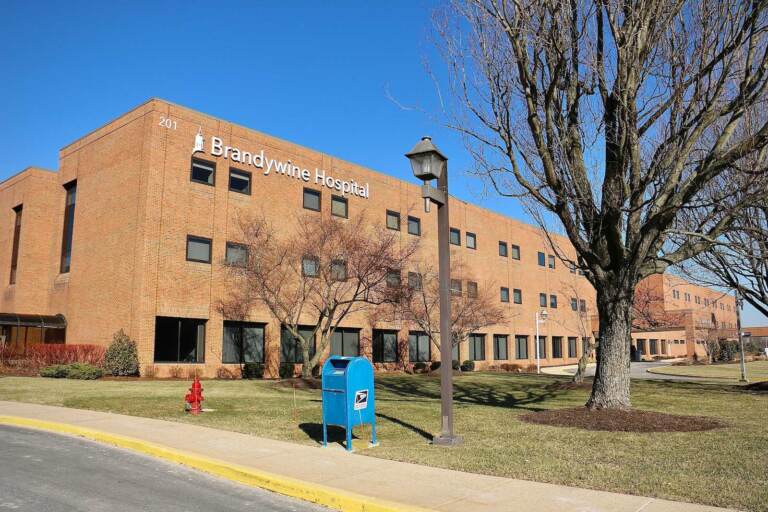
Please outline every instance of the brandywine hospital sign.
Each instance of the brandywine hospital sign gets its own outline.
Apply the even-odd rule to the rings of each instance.
[[[231,161],[261,169],[264,176],[275,175],[280,175],[292,178],[308,183],[314,178],[314,183],[340,192],[344,197],[348,194],[367,199],[370,197],[370,188],[368,183],[362,184],[352,180],[344,180],[335,178],[322,169],[315,168],[314,175],[309,169],[300,167],[289,160],[284,161],[267,157],[264,148],[256,152],[243,151],[236,147],[224,145],[222,139],[214,136],[210,138],[210,146],[209,153],[213,156],[222,157]],[[200,129],[195,137],[193,153],[205,152],[205,139]]]

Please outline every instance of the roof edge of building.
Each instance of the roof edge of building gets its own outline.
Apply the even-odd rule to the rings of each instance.
[[[12,180],[20,178],[27,173],[38,172],[49,173],[53,175],[58,174],[58,170],[53,170],[37,166],[28,166],[4,179],[0,183],[0,188],[6,185]]]

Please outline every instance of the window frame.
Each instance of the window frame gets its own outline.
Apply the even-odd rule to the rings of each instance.
[[[18,264],[20,248],[21,229],[23,218],[23,204],[20,204],[12,209],[14,212],[14,221],[12,249],[10,268],[9,285],[15,285],[17,280]]]
[[[548,303],[548,297],[546,293],[540,293],[539,296],[539,302],[540,306],[538,307],[546,308]]]
[[[463,292],[462,285],[462,281],[459,279],[450,279],[450,294],[453,296],[461,296]],[[458,286],[454,286],[454,284],[458,284]]]
[[[301,347],[299,342],[284,325],[280,325],[279,364],[303,364],[303,361],[299,360],[301,355],[300,352]],[[310,358],[313,357],[317,349],[317,338],[314,332],[314,327],[306,325],[299,325],[298,328],[302,337],[301,331],[312,331],[312,339],[310,340],[309,353]],[[292,341],[294,345],[291,349],[293,352],[294,360],[288,360],[284,357],[286,353],[283,348],[286,335],[292,337]]]
[[[509,303],[510,301],[510,295],[509,291],[510,291],[508,287],[500,287],[500,301],[503,303]],[[505,291],[506,293],[506,300],[505,297]]]
[[[423,283],[422,282],[422,277],[421,273],[409,271],[407,276],[408,282],[408,286],[411,290],[420,291],[422,290]],[[416,283],[416,286],[413,285]]]
[[[303,277],[316,278],[320,278],[320,261],[319,257],[310,254],[302,255],[301,264],[301,271]],[[306,272],[305,261],[314,261],[316,270],[314,274],[309,274]]]
[[[236,267],[243,268],[247,266],[247,264],[249,253],[249,247],[245,244],[229,241],[227,241],[225,247],[225,264]],[[236,249],[238,248],[243,249],[245,253],[245,260],[242,264],[238,264],[234,262],[229,260],[229,253],[230,249]]]
[[[247,171],[234,167],[229,167],[228,186],[228,190],[232,192],[250,196],[252,193],[252,189],[253,177],[251,172]],[[233,173],[238,173],[242,175],[247,175],[248,179],[248,184],[247,191],[243,191],[232,188],[232,177]]]
[[[385,224],[386,228],[392,230],[397,231],[401,231],[401,218],[400,213],[392,210],[386,210],[385,219]],[[391,227],[389,222],[390,218],[397,219],[397,227]]]
[[[211,264],[212,260],[213,246],[211,238],[204,237],[196,235],[187,234],[186,241],[186,261],[200,263]],[[189,252],[190,242],[207,243],[208,245],[208,259],[204,260],[195,258],[191,258]]]
[[[485,334],[477,333],[470,333],[467,338],[468,350],[468,359],[472,361],[486,361],[485,346]],[[478,345],[480,349],[479,358],[477,353]]]
[[[473,299],[479,298],[478,297],[479,292],[478,287],[478,283],[474,281],[467,281],[466,283],[467,297]]]
[[[331,194],[331,215],[337,217],[347,219],[349,218],[349,203],[348,198],[340,195],[335,194]],[[334,204],[344,204],[344,215],[337,214],[334,210]]]
[[[493,334],[493,358],[498,361],[509,360],[509,336],[505,334]],[[500,351],[499,349],[501,345],[500,342],[503,338],[504,354],[505,357],[500,357]]]
[[[522,290],[520,289],[513,289],[513,303],[516,304],[522,304]],[[517,299],[519,296],[519,302]]]
[[[513,259],[519,261],[521,260],[521,250],[519,245],[514,244],[510,244],[510,255],[511,259]]]
[[[477,236],[475,233],[466,231],[468,232],[465,232],[465,246],[469,249],[476,250],[477,248]],[[470,240],[472,240],[472,245],[470,245]]]
[[[330,277],[333,282],[344,282],[348,280],[348,270],[347,263],[344,259],[336,258],[331,260],[329,267]],[[341,268],[343,271],[343,276],[341,277],[337,276],[335,272],[336,268]]]
[[[432,357],[431,350],[431,341],[426,333],[422,331],[409,331],[408,336],[408,363],[427,362],[431,362]],[[420,344],[423,340],[426,344],[427,354],[426,360],[421,358]],[[411,336],[415,337],[416,344],[415,359],[414,356],[414,352],[411,348]]]
[[[555,255],[554,255],[549,254],[547,260],[547,264],[548,268],[553,269],[557,268],[556,267],[556,259]]]
[[[60,258],[60,273],[63,274],[69,273],[71,269],[71,262],[73,243],[74,226],[77,196],[77,180],[73,180],[63,185],[65,192],[65,202],[64,217]]]
[[[190,182],[194,183],[201,184],[208,186],[215,187],[216,183],[217,166],[215,161],[208,160],[192,156],[190,162]],[[197,179],[194,177],[195,163],[199,163],[206,164],[212,167],[211,174],[212,178],[211,182]]]
[[[260,322],[253,322],[229,320],[224,320],[222,326],[222,338],[221,361],[222,364],[246,364],[251,363],[264,364],[266,359],[266,323]],[[248,361],[243,356],[241,361],[231,361],[225,360],[225,347],[226,333],[228,328],[236,328],[240,330],[242,336],[246,328],[261,328],[261,360]],[[245,355],[245,348],[244,346],[241,356]]]
[[[345,328],[339,327],[334,329],[329,345],[330,355],[338,355],[344,357],[360,357],[361,328]],[[345,338],[348,335],[355,335],[357,339],[356,352],[348,354],[346,350],[347,346]],[[340,342],[341,344],[341,353],[334,352],[334,346],[336,342],[333,338],[338,334],[341,338]]]
[[[528,335],[515,335],[515,360],[528,360],[529,358]],[[524,348],[524,351],[520,351],[521,347]],[[519,356],[523,355],[523,357]]]
[[[318,212],[322,211],[322,192],[318,190],[308,187],[303,187],[302,198],[302,203],[303,209]],[[307,205],[307,195],[317,197],[317,208],[314,208]]]
[[[563,336],[551,336],[550,339],[551,339],[552,355],[552,359],[563,359]]]
[[[578,357],[578,337],[567,337],[568,351],[568,358],[574,358]]]
[[[509,256],[509,250],[507,242],[503,241],[499,241],[498,244],[498,255],[501,257],[508,258]]]
[[[153,363],[158,364],[205,364],[205,349],[207,333],[207,325],[208,319],[181,317],[176,317],[157,315],[155,318],[155,327],[153,351]],[[158,359],[158,324],[162,321],[176,321],[176,337],[175,346],[177,355],[175,360],[171,359]],[[182,339],[185,329],[182,325],[183,321],[192,324],[185,328],[195,327],[194,353],[195,361],[185,360],[181,360]]]
[[[421,228],[421,219],[418,217],[408,215],[407,220],[407,230],[408,234],[416,236],[421,236],[422,233]],[[416,232],[412,231],[411,228],[412,222],[416,227]]]
[[[461,246],[461,230],[456,228],[450,227],[449,230],[449,243],[450,245]],[[456,240],[454,243],[454,234],[456,236]]]
[[[546,268],[547,264],[546,258],[546,254],[544,252],[538,251],[537,254],[537,260],[538,266]]]
[[[557,309],[558,307],[558,299],[556,294],[550,294],[549,299],[549,307],[552,309]]]
[[[373,329],[372,334],[372,362],[382,364],[399,362],[400,350],[398,337],[400,333],[396,330],[390,329]],[[394,335],[394,357],[388,360],[385,356],[384,335]]]

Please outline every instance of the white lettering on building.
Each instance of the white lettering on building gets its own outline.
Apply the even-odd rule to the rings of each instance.
[[[300,167],[290,160],[284,161],[267,157],[263,149],[254,153],[243,151],[236,147],[225,145],[220,137],[211,137],[210,154],[217,157],[222,157],[241,164],[253,166],[263,170],[263,176],[276,175],[282,175],[306,182],[310,182],[311,174],[309,169]],[[314,183],[338,191],[344,196],[348,194],[368,199],[370,195],[370,188],[368,183],[362,184],[352,180],[343,180],[332,176],[322,169],[315,168]]]

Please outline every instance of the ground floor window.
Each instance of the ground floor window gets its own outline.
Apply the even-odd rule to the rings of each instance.
[[[649,342],[649,350],[651,355],[656,355],[658,351],[657,348],[657,339],[650,339]]]
[[[494,335],[494,342],[493,347],[495,360],[508,360],[508,337],[505,335]]]
[[[422,332],[411,332],[409,335],[409,362],[427,362],[431,360],[431,344],[428,335]]]
[[[645,339],[637,339],[636,344],[637,352],[641,355],[642,355],[646,354]]]
[[[573,358],[577,357],[577,338],[573,337],[569,337],[568,340],[568,356],[569,358]]]
[[[528,359],[528,337],[519,335],[515,337],[515,355],[516,359]]]
[[[397,341],[397,332],[393,331],[373,330],[373,362],[378,363],[382,363],[397,362],[398,358]]]
[[[264,363],[264,332],[265,328],[264,324],[233,321],[224,321],[223,330],[222,363],[228,364],[257,363]]]
[[[552,337],[552,358],[562,358],[562,337]]]
[[[470,334],[468,338],[469,348],[469,359],[475,361],[480,361],[485,360],[485,334]]]
[[[330,354],[342,356],[355,357],[359,355],[359,345],[360,333],[359,329],[336,328],[331,338],[331,347]]]
[[[203,363],[205,348],[205,329],[207,320],[199,319],[157,316],[155,326],[155,340],[154,361],[158,363],[166,362],[187,363]]]
[[[546,337],[541,335],[538,339],[538,358],[540,359],[544,359],[547,357],[546,342]]]
[[[296,338],[285,326],[281,326],[281,340],[280,363],[303,363],[303,352],[300,339]],[[316,348],[316,341],[314,335],[314,328],[300,326],[298,330],[300,337],[309,344],[309,357],[312,358],[314,356]]]

